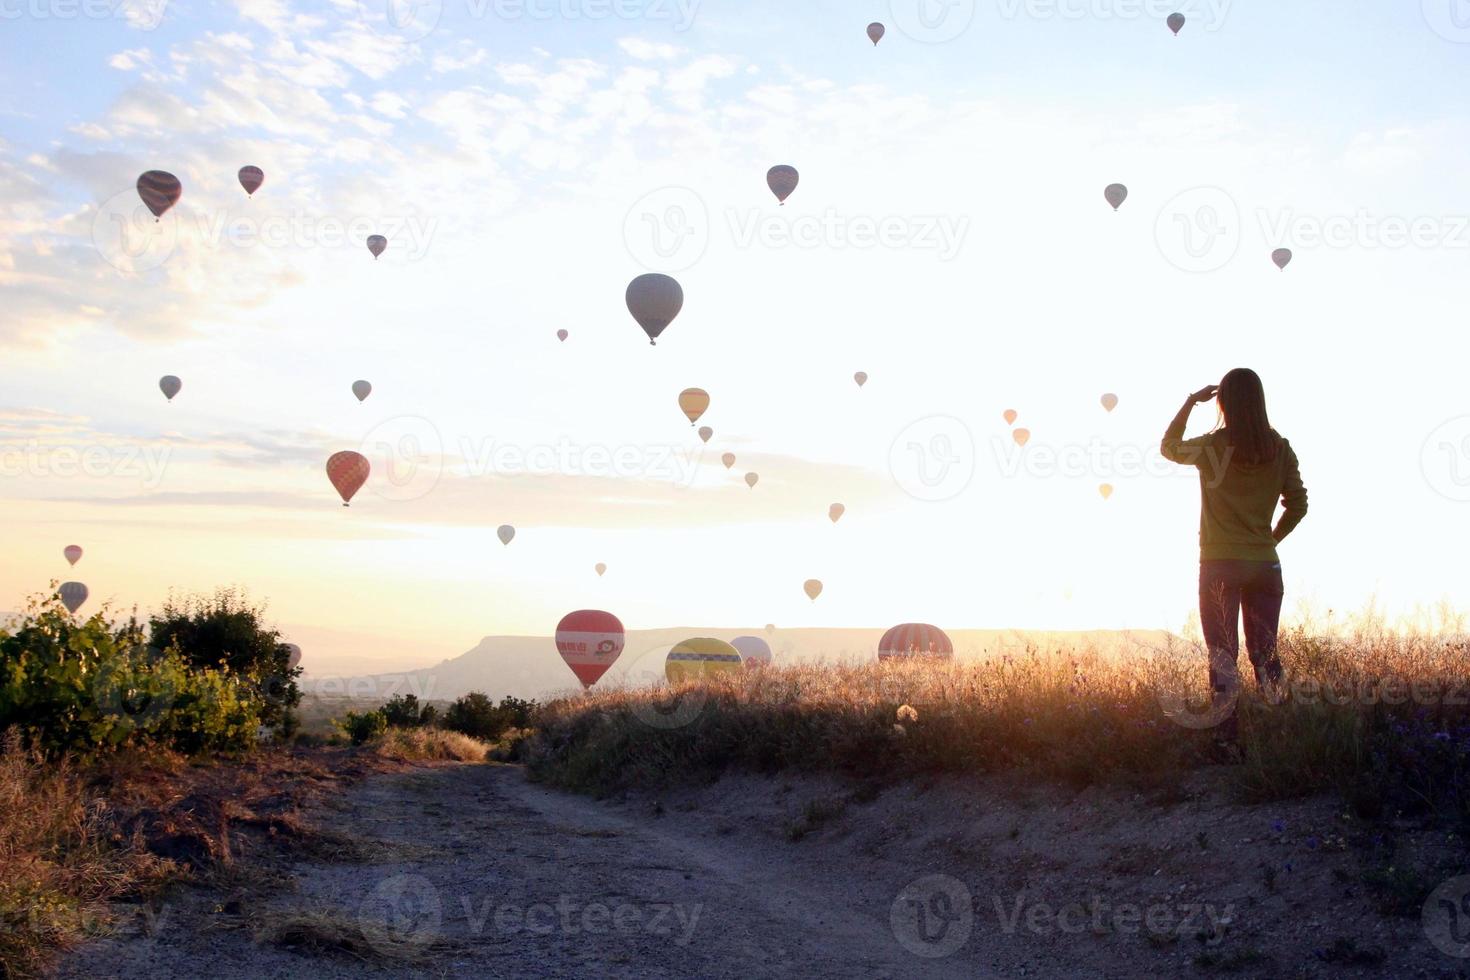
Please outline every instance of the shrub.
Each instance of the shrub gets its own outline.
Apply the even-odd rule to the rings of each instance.
[[[381,707],[389,726],[400,728],[418,728],[433,725],[437,719],[437,710],[433,705],[421,704],[414,694],[403,694],[395,696]]]
[[[357,746],[384,735],[390,725],[382,708],[370,711],[362,712],[349,711],[334,724],[348,737],[352,745]]]
[[[473,692],[454,701],[445,712],[442,726],[482,740],[494,742],[508,729],[529,727],[537,707],[536,702],[505,696],[497,706],[483,693]]]

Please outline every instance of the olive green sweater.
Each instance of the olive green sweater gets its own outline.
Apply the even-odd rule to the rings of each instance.
[[[1199,470],[1202,500],[1200,528],[1201,560],[1226,559],[1278,561],[1276,546],[1306,515],[1308,502],[1295,453],[1283,437],[1273,460],[1259,464],[1242,464],[1231,459],[1232,452],[1226,431],[1218,430],[1194,439],[1183,439],[1188,412],[1181,412],[1165,433],[1161,446],[1162,455],[1173,462],[1194,466]],[[1278,499],[1285,508],[1279,521],[1272,527]]]

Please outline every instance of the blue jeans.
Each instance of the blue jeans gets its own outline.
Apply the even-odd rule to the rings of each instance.
[[[1199,587],[1201,626],[1209,654],[1209,680],[1216,697],[1237,695],[1240,687],[1238,622],[1243,618],[1247,651],[1259,686],[1275,685],[1282,679],[1282,668],[1277,652],[1277,633],[1284,592],[1281,566],[1278,561],[1201,560]]]

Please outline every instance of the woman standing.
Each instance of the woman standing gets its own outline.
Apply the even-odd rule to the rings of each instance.
[[[1292,447],[1270,426],[1262,383],[1256,372],[1240,367],[1227,373],[1220,383],[1191,394],[1167,429],[1160,446],[1164,458],[1199,469],[1201,494],[1199,598],[1202,630],[1209,653],[1209,677],[1215,705],[1229,705],[1224,735],[1235,735],[1234,701],[1240,688],[1238,623],[1243,615],[1247,649],[1259,686],[1275,688],[1283,671],[1277,655],[1277,632],[1284,589],[1277,546],[1307,514],[1307,495]],[[1212,432],[1194,439],[1182,438],[1193,407],[1213,399],[1218,401],[1219,423]],[[1278,500],[1285,508],[1272,527]]]

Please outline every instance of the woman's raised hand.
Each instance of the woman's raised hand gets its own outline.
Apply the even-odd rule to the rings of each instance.
[[[1216,397],[1218,385],[1209,385],[1190,395],[1190,403],[1197,404],[1205,403],[1212,400]]]

